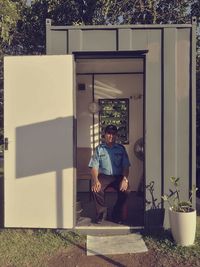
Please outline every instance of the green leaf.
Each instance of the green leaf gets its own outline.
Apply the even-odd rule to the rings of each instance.
[[[168,196],[167,195],[164,195],[160,197],[165,201],[169,200],[168,199]]]

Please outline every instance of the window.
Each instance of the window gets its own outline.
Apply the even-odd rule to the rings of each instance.
[[[100,141],[104,136],[104,130],[107,125],[112,124],[117,126],[118,130],[119,143],[124,144],[128,144],[129,142],[129,101],[128,97],[123,99],[99,99],[99,105],[100,109],[99,114],[100,137]]]

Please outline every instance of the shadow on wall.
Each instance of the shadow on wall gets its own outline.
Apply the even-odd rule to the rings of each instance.
[[[145,227],[148,229],[158,228],[158,227],[162,228],[164,224],[165,210],[163,207],[163,202],[162,200],[155,197],[155,181],[150,181],[149,184],[147,184],[145,188],[146,190],[146,198],[145,202],[146,207],[145,214]]]
[[[60,171],[64,169],[73,167],[73,161],[70,155],[69,144],[70,146],[73,134],[72,124],[73,116],[68,118],[60,118],[53,120],[29,125],[16,128],[16,178],[21,178],[25,177],[53,171]]]
[[[16,128],[16,179],[26,179],[32,176],[50,172],[56,173],[55,180],[56,217],[57,223],[57,227],[63,227],[64,217],[63,195],[64,189],[63,178],[63,169],[73,168],[73,156],[72,154],[74,149],[73,138],[73,117],[69,117],[65,118],[60,118],[44,122],[37,123]],[[71,176],[66,179],[74,179]]]

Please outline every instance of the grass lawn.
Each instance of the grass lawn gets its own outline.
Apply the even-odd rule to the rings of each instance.
[[[35,230],[29,229],[2,229],[0,232],[0,266],[13,266],[18,267],[29,266],[34,267],[45,266],[48,259],[59,251],[62,252],[66,251],[73,244],[84,244],[85,240],[85,237],[69,231],[42,230],[36,229]],[[175,266],[172,264],[177,263],[177,266],[184,266],[184,263],[190,264],[186,266],[200,266],[200,215],[197,218],[197,229],[195,246],[186,247],[177,246],[174,244],[169,231],[164,231],[143,235],[146,244],[149,250],[153,250],[159,258],[165,258],[167,262],[166,266]]]
[[[59,250],[65,250],[71,245],[71,241],[74,243],[79,243],[83,242],[84,238],[72,232],[65,233],[65,238],[54,230],[41,230],[7,229],[2,229],[0,232],[0,266],[13,266],[17,267],[30,266],[40,267],[39,266],[45,267],[45,259],[47,259]]]
[[[147,247],[152,249],[166,257],[168,261],[169,264],[170,260],[172,262],[182,263],[181,267],[182,266],[184,266],[184,263],[190,264],[190,266],[200,266],[200,215],[198,215],[197,218],[197,229],[196,233],[195,244],[191,246],[187,247],[184,247],[176,245],[173,241],[170,231],[167,230],[155,233],[149,234],[144,235],[144,239],[147,246]]]

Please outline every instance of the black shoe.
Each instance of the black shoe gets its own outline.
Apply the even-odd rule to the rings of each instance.
[[[113,222],[117,224],[123,224],[123,219],[121,217],[121,215],[120,217],[117,213],[116,215],[117,212],[113,211],[112,216],[112,220],[111,218],[112,222]]]
[[[121,219],[112,219],[112,223],[113,222],[117,224],[124,224],[123,220]]]
[[[105,210],[98,214],[95,221],[96,224],[101,224],[105,219],[106,221],[107,215],[107,208],[105,208]]]

